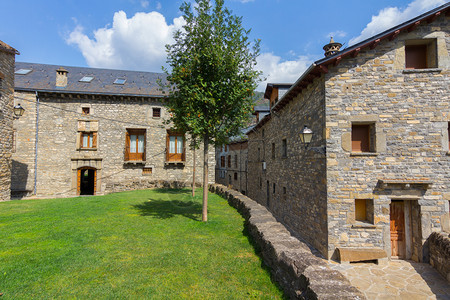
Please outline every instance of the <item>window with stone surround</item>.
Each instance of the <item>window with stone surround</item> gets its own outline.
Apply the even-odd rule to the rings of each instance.
[[[437,52],[436,39],[423,39],[421,40],[409,40],[405,42],[405,69],[418,69],[437,68]]]
[[[152,173],[152,167],[144,167],[142,171],[142,175],[151,175]]]
[[[275,194],[276,190],[276,185],[277,184],[273,183],[273,194]]]
[[[152,117],[155,118],[160,118],[161,116],[161,108],[152,108]]]
[[[228,163],[227,164],[228,168],[231,168],[231,155],[228,155]]]
[[[125,161],[145,161],[146,136],[146,129],[126,129],[125,156]]]
[[[373,200],[371,199],[355,199],[355,208],[354,206],[355,214],[355,221],[369,223],[373,224],[374,220],[374,213]]]
[[[97,147],[97,132],[81,132],[80,135],[81,140],[80,141],[80,148],[83,149],[96,149]]]
[[[90,107],[82,107],[82,115],[89,115],[90,113]]]
[[[235,155],[235,168],[239,167],[238,166],[238,157],[239,156]]]
[[[97,150],[98,144],[98,121],[84,121],[80,120],[78,123],[78,127],[77,140],[76,144],[78,150]]]
[[[185,139],[184,134],[180,132],[169,130],[167,131],[166,142],[166,162],[185,162],[186,158]]]
[[[287,158],[287,141],[288,140],[284,139],[282,141],[282,149],[281,154],[283,158]]]
[[[237,181],[238,179],[238,175],[236,171],[234,174],[234,180]]]
[[[351,140],[352,152],[357,153],[362,153],[375,152],[375,123],[368,124],[354,123],[352,125]]]

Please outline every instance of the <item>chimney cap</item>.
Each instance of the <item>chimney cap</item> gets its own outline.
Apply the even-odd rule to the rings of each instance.
[[[68,72],[65,68],[61,67],[60,67],[55,71],[59,72],[63,72],[68,73]]]
[[[340,49],[342,46],[342,44],[334,41],[333,37],[331,37],[330,40],[330,42],[323,47],[323,49],[325,52],[325,56],[327,57],[335,54],[340,51]]]

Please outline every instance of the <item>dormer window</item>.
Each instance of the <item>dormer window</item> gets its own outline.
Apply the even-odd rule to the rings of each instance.
[[[29,69],[20,69],[14,72],[16,73],[14,74],[19,75],[26,75],[28,74],[33,70]]]
[[[84,82],[88,83],[92,81],[94,78],[93,76],[84,76],[78,81],[80,82]]]
[[[120,85],[124,85],[126,81],[126,79],[122,78],[117,78],[114,82],[114,84]]]

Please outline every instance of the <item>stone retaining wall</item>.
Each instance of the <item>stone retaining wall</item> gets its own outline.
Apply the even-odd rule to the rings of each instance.
[[[450,237],[449,233],[439,233],[435,232],[430,235],[429,241],[430,251],[430,264],[450,282]]]
[[[341,273],[330,269],[324,260],[312,254],[308,246],[291,235],[287,229],[273,217],[271,213],[263,206],[238,192],[221,185],[215,184],[210,186],[210,191],[219,194],[228,200],[229,204],[237,209],[246,220],[246,227],[255,244],[260,250],[265,264],[269,266],[274,279],[291,299],[365,299],[362,293],[354,287],[350,283]]]

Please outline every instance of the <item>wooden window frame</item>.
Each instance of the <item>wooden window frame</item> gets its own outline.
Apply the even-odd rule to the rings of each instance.
[[[226,166],[225,161],[225,156],[222,156],[220,157],[221,161],[221,167],[224,168],[225,168],[225,164]]]
[[[184,133],[173,131],[168,130],[167,132],[166,141],[166,162],[185,162],[186,160],[186,141]],[[175,137],[175,147],[174,145],[175,152],[173,153],[170,152],[170,139],[171,137]],[[180,154],[178,151],[178,143],[180,138],[182,138],[183,142],[182,152]]]
[[[145,161],[146,159],[146,147],[147,149],[146,140],[146,129],[128,128],[126,129],[125,150],[125,161]],[[136,152],[131,152],[131,138],[132,134],[137,136],[136,141]],[[139,146],[140,136],[143,136],[143,145],[144,147],[143,152],[138,152]]]
[[[231,155],[228,155],[227,162],[227,167],[230,168],[231,168]]]
[[[282,158],[287,158],[287,139],[282,139],[282,143],[281,152]]]
[[[238,180],[238,176],[237,172],[234,172],[234,180],[237,181]]]
[[[98,136],[96,131],[80,131],[79,134],[79,149],[84,150],[96,150],[97,148],[97,146]],[[84,146],[83,142],[84,136],[88,135],[88,144],[87,146]],[[92,145],[90,144],[91,140],[89,137],[92,135]]]

